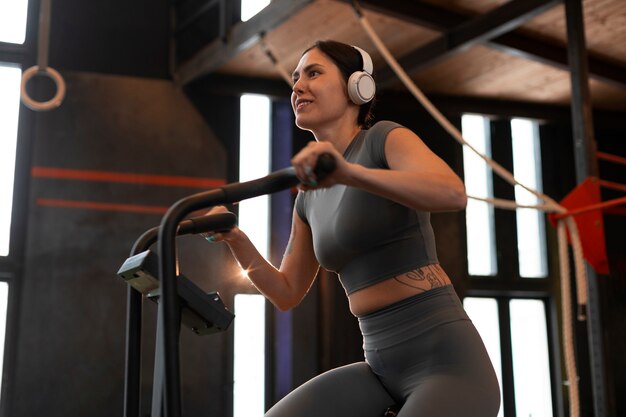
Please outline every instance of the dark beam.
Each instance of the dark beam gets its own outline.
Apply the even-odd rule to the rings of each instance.
[[[572,91],[571,100],[572,122],[577,179],[577,183],[582,183],[589,176],[598,176],[598,168],[595,154],[596,148],[593,130],[592,103],[588,77],[589,73],[588,68],[586,45],[582,7],[582,0],[565,0],[568,47],[568,58],[570,70]]]
[[[571,124],[571,109],[569,105],[553,104],[538,102],[507,100],[465,96],[454,96],[435,94],[428,94],[429,98],[435,106],[448,115],[459,115],[465,113],[476,113],[498,118],[508,118],[515,117],[535,119],[541,122],[553,122],[565,125]],[[604,129],[623,129],[626,125],[626,112],[594,109],[592,118]],[[387,101],[407,106],[419,105],[413,96],[407,92],[386,92],[376,99],[383,105]]]
[[[268,32],[281,24],[313,1],[314,0],[274,0],[262,11],[247,22],[240,22],[233,27],[226,42],[221,39],[217,39],[203,48],[191,59],[181,64],[175,76],[175,83],[184,85],[203,75],[213,71],[244,50],[250,47],[260,40],[262,34]]]
[[[468,19],[467,15],[447,10],[443,8],[418,0],[399,0],[391,2],[388,0],[362,0],[358,2],[362,7],[391,17],[436,31],[444,31],[465,23]],[[352,0],[343,0],[347,3],[352,3]]]
[[[289,98],[291,93],[291,89],[289,85],[281,79],[268,79],[229,75],[216,73],[211,73],[192,82],[184,86],[184,89],[190,91],[199,91],[214,95],[239,95],[248,93],[253,94],[261,94],[277,98]]]
[[[444,32],[458,26],[471,19],[469,15],[449,10],[416,0],[410,1],[360,0],[362,7],[367,9],[434,30]],[[485,44],[489,46],[510,54],[568,71],[567,51],[565,47],[547,43],[541,39],[516,32],[511,32],[492,39]],[[589,57],[589,76],[594,79],[621,87],[626,87],[626,67],[599,58]]]
[[[174,36],[179,36],[180,34],[188,29],[203,16],[207,13],[214,7],[219,5],[218,2],[220,0],[209,0],[204,3],[197,9],[183,20],[180,24],[177,25],[174,31]]]
[[[453,54],[478,43],[487,41],[510,31],[520,26],[527,21],[560,3],[562,0],[514,0],[484,14],[475,17],[457,26],[425,45],[410,53],[399,60],[400,65],[409,73],[440,61]],[[383,87],[388,84],[394,77],[393,71],[388,67],[380,71],[378,75],[378,83]]]
[[[529,118],[549,122],[557,122],[563,124],[571,124],[571,111],[569,105],[551,104],[540,102],[531,102],[463,96],[452,96],[437,94],[427,94],[432,103],[446,114],[455,115],[466,113],[477,113],[495,117],[509,118],[514,117]],[[246,93],[262,94],[281,99],[289,98],[292,90],[283,80],[256,78],[213,73],[207,76],[200,78],[185,86],[185,90],[192,91],[198,94],[239,95]],[[594,109],[593,114],[594,120],[604,128],[624,129],[626,119],[626,112]],[[406,91],[392,91],[388,90],[381,93],[377,98],[377,103],[385,107],[387,103],[405,106],[419,106],[414,97]]]
[[[8,62],[6,63],[15,62],[21,62],[28,55],[28,51],[23,45],[19,45],[11,43],[0,42],[0,62]]]
[[[502,394],[503,402],[501,406],[504,414],[508,416],[516,415],[515,398],[515,385],[513,359],[513,349],[511,324],[510,297],[502,297],[497,301],[500,339],[501,362],[502,370],[501,376],[502,380]]]
[[[572,91],[572,124],[577,184],[583,183],[589,176],[598,177],[598,168],[594,135],[591,98],[589,86],[587,55],[582,0],[565,0],[565,13],[567,29],[568,51],[568,56],[570,67]],[[585,263],[588,298],[586,307],[587,333],[594,411],[594,415],[598,417],[605,417],[615,414],[608,407],[606,369],[601,312],[601,301],[598,282],[598,276],[588,263]],[[575,374],[568,377],[575,378]]]

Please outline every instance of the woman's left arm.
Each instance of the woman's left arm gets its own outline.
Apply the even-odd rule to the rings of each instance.
[[[397,128],[390,131],[385,144],[385,154],[390,170],[378,169],[369,169],[359,165],[352,165],[351,174],[346,180],[346,185],[354,186],[379,195],[415,209],[433,212],[444,211],[462,210],[466,207],[467,201],[464,183],[456,174],[441,158],[431,151],[417,135],[407,128]]]
[[[390,131],[386,140],[384,151],[390,169],[373,169],[347,162],[333,148],[332,152],[338,160],[337,168],[333,174],[319,185],[328,186],[338,183],[359,188],[415,209],[432,212],[461,210],[466,207],[467,201],[464,184],[456,174],[442,159],[432,152],[418,136],[407,128],[397,128]],[[329,142],[312,144],[316,154],[330,151]],[[309,159],[310,164],[315,163]]]

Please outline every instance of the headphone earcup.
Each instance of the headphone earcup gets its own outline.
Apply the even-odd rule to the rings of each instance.
[[[358,105],[362,105],[372,100],[375,94],[376,88],[375,83],[371,75],[364,71],[356,71],[349,77],[347,85],[348,94],[352,102]]]

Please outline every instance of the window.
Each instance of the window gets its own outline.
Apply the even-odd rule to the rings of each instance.
[[[0,384],[5,380],[3,371],[4,367],[4,356],[9,297],[15,297],[13,289],[9,284],[9,280],[15,278],[15,268],[16,260],[11,258],[15,252],[10,249],[15,246],[15,242],[11,242],[10,236],[13,214],[14,195],[20,190],[14,190],[14,185],[16,161],[16,150],[18,142],[18,127],[20,103],[21,62],[27,54],[24,45],[26,34],[28,0],[8,0],[0,2],[0,274],[3,278],[0,283]]]
[[[2,375],[3,367],[5,339],[6,334],[7,312],[8,305],[9,287],[8,283],[4,282],[0,282],[0,375]]]
[[[512,402],[502,405],[499,416],[503,417],[505,409],[514,410],[516,416],[553,417],[550,350],[548,335],[548,323],[544,297],[556,290],[547,279],[531,282],[530,278],[548,278],[545,222],[543,212],[533,209],[517,209],[514,216],[495,211],[500,209],[476,200],[470,200],[467,209],[468,272],[467,295],[463,301],[464,307],[482,338],[499,380],[504,400]],[[487,156],[491,156],[491,141],[499,146],[493,148],[494,159],[512,157],[512,171],[518,181],[531,189],[542,191],[541,157],[539,142],[539,130],[537,122],[525,119],[489,121],[486,117],[477,115],[463,115],[462,120],[463,137],[476,149]],[[493,198],[492,172],[481,159],[468,149],[464,149],[465,181],[468,195],[483,198]],[[520,186],[515,186],[515,202],[524,205],[536,205],[540,202],[534,195]],[[503,246],[497,249],[507,256],[500,257],[503,262],[511,262],[510,256],[518,256],[519,269],[509,268],[504,264],[499,265],[496,256],[496,237]],[[488,276],[498,279],[475,279]],[[498,230],[494,228],[498,214]],[[512,369],[504,375],[502,369]],[[522,292],[525,298],[519,298]]]
[[[485,345],[499,382],[501,395],[503,391],[502,386],[502,373],[499,322],[497,300],[490,298],[466,297],[463,301],[463,305],[468,315],[474,324],[482,339]],[[503,408],[501,405],[498,417],[503,417]]]
[[[466,210],[467,250],[468,271],[471,276],[492,276],[497,274],[497,268],[495,246],[495,235],[493,206],[485,202],[469,199]],[[493,198],[491,171],[481,158],[465,146],[463,150],[464,174],[467,194],[474,197]],[[490,157],[490,149],[489,120],[483,116],[473,115],[462,115],[462,129],[463,135],[467,142],[480,152]]]
[[[234,369],[234,417],[262,417],[265,410],[265,307],[266,303],[264,296],[256,294],[236,294],[235,299],[235,312],[237,319],[234,325],[235,330]],[[239,181],[253,180],[265,176],[269,173],[271,164],[270,157],[270,128],[271,109],[269,97],[260,95],[242,95],[240,103],[240,166]],[[269,196],[265,195],[239,202],[238,221],[239,225],[247,234],[260,253],[267,258],[269,254]]]
[[[246,21],[250,19],[257,14],[268,5],[270,4],[270,0],[241,0],[241,20]]]
[[[270,155],[270,99],[264,96],[247,94],[241,97],[240,142],[240,158],[239,181],[247,181],[259,178],[268,174],[271,166]],[[246,232],[261,254],[268,257],[269,227],[269,196],[264,195],[255,198],[243,201],[239,205],[239,224]]]
[[[237,294],[235,298],[234,311],[236,318],[234,325],[234,394],[233,417],[246,417],[263,416],[265,409],[265,302],[263,295],[249,294]]]
[[[0,65],[0,100],[0,256],[8,256],[9,250],[13,194],[13,189],[17,136],[19,106],[20,102],[20,88],[21,72],[19,68]]]
[[[27,17],[28,1],[26,0],[8,0],[0,2],[0,42],[23,44],[25,39]]]
[[[552,417],[552,407],[549,356],[545,307],[542,301],[534,299],[515,299],[510,301],[510,317],[513,363],[513,372],[515,392],[515,407],[517,416]]]
[[[552,417],[552,409],[550,368],[545,305],[540,299],[510,299],[508,303],[510,319],[509,323],[511,338],[511,356],[513,367],[513,381],[516,415],[523,416]],[[463,301],[464,307],[482,338],[496,373],[502,391],[502,358],[500,336],[500,322],[498,314],[498,302],[495,298],[477,297],[466,297]],[[503,406],[498,415],[503,417]]]
[[[521,277],[534,278],[543,278],[547,276],[547,269],[544,216],[543,212],[533,209],[521,208],[516,210],[519,271]],[[511,124],[514,176],[519,182],[534,190],[541,191],[541,164],[538,129],[537,123],[529,120],[513,119]],[[539,203],[537,197],[520,186],[515,186],[515,199],[518,204],[529,205],[535,205]]]

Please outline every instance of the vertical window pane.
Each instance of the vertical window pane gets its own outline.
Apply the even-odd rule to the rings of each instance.
[[[542,212],[532,209],[516,209],[519,265],[519,272],[521,277],[536,278],[547,277],[547,269],[544,216]],[[513,119],[511,123],[514,175],[518,181],[532,189],[541,191],[541,164],[538,129],[536,122],[520,119]],[[519,204],[534,205],[539,203],[538,198],[518,185],[515,189],[516,200]]]
[[[9,287],[6,282],[0,282],[0,378],[3,374],[3,364],[5,343],[6,327],[7,312],[8,304],[8,297]],[[0,379],[0,393],[1,391],[1,381]]]
[[[2,0],[0,3],[0,42],[4,42],[20,44],[24,43],[26,29],[28,0]]]
[[[466,216],[468,269],[469,275],[482,276],[492,276],[497,274],[494,218],[492,205],[483,202],[470,199],[467,206]],[[491,171],[481,158],[465,146],[463,152],[465,184],[468,195],[484,198],[493,198]],[[489,120],[483,116],[471,115],[462,115],[462,130],[464,138],[476,149],[487,156],[491,156],[489,126]]]
[[[233,413],[234,417],[262,417],[265,410],[265,393],[263,388],[265,384],[265,315],[258,312],[264,312],[265,306],[265,298],[260,295],[236,294],[234,311],[236,318],[234,325],[234,360],[234,406]]]
[[[234,417],[262,417],[265,409],[265,297],[257,294],[237,294],[235,298],[235,313],[234,388],[233,403]],[[259,95],[242,95],[240,102],[240,164],[239,181],[248,181],[265,176],[270,172],[271,126],[271,104],[268,97]],[[239,227],[246,231],[252,242],[262,255],[267,258],[269,254],[269,197],[266,195],[239,202],[238,219]]]
[[[241,0],[241,20],[246,21],[250,19],[258,13],[268,5],[270,4],[270,0]]]
[[[498,308],[497,301],[492,298],[482,298],[466,297],[463,301],[464,308],[475,326],[484,343],[496,373],[500,388],[501,393],[503,392],[502,385],[502,374],[499,323]],[[498,416],[503,417],[503,408],[501,405]]]
[[[270,155],[270,101],[268,97],[260,95],[242,95],[240,103],[240,162],[239,181],[247,181],[263,177],[269,173],[271,164]],[[261,254],[266,257],[268,256],[269,197],[265,195],[256,198],[242,201],[239,205],[239,226],[245,231]]]
[[[516,416],[552,417],[552,403],[546,318],[544,302],[537,300],[526,300],[519,299],[510,301],[510,308],[513,366],[515,394]]]
[[[21,72],[19,68],[4,66],[0,65],[0,181],[0,256],[7,256],[9,252],[9,243],[13,196],[13,189],[15,162],[15,155],[17,138],[18,118],[20,98],[20,84]]]

